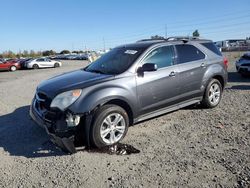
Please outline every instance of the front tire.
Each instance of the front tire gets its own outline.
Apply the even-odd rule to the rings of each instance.
[[[13,72],[17,70],[16,66],[11,66],[10,68],[10,72],[11,71]]]
[[[59,63],[55,63],[54,66],[54,68],[60,67]]]
[[[212,79],[207,86],[205,92],[203,99],[201,103],[203,107],[208,108],[213,108],[217,106],[220,102],[222,95],[222,87],[220,82],[216,79]]]
[[[33,67],[33,69],[39,69],[39,66],[36,64],[34,64]]]
[[[95,114],[92,126],[90,133],[90,140],[91,146],[99,148],[114,144],[122,140],[125,136],[127,132],[129,124],[129,118],[127,112],[122,108],[116,105],[105,105],[101,107],[100,107]]]

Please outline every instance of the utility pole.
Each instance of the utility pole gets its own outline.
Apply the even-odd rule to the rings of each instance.
[[[165,37],[167,40],[168,35],[167,37],[167,23],[165,26]]]

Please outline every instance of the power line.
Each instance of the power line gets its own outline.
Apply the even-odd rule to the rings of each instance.
[[[231,21],[235,21],[243,18],[247,18],[250,16],[249,12],[241,14],[240,14],[236,16],[234,14],[238,12],[233,11],[234,13],[223,14],[218,17],[218,16],[203,20],[196,20],[195,19],[196,23],[191,23],[195,20],[187,21],[175,22],[172,26],[168,23],[165,27],[160,26],[148,28],[148,30],[144,30],[143,32],[133,32],[134,34],[127,36],[124,35],[119,37],[117,36],[110,38],[105,41],[105,44],[112,45],[121,43],[121,41],[129,41],[136,40],[142,38],[147,38],[151,35],[162,33],[166,36],[173,32],[178,33],[188,33],[192,32],[193,29],[206,30],[214,31],[214,33],[221,28],[235,28],[235,26],[240,26],[245,24],[249,24],[249,22],[238,22],[236,23]],[[214,24],[211,26],[199,26],[201,25],[210,24],[208,23]],[[223,24],[219,26],[214,25],[217,23],[218,24],[222,23],[226,23],[228,24]],[[192,27],[188,29],[182,29],[185,27]],[[92,45],[100,42],[94,42],[93,40]],[[177,23],[187,23],[185,24],[181,24],[177,25]],[[240,13],[244,12],[241,9]],[[206,34],[208,33],[210,32],[206,32]],[[230,16],[225,16],[228,15]]]
[[[148,36],[148,35],[153,33],[154,32],[162,32],[163,29],[162,28],[158,28],[158,29],[151,30],[151,32],[146,32],[134,34],[126,37],[115,38],[107,40],[106,44],[107,43],[113,43],[117,41],[122,40],[135,39],[135,38]],[[202,27],[196,26],[193,24],[186,25],[188,24],[185,25],[188,26],[192,27],[192,29],[196,28],[201,29],[211,29],[219,27],[217,26]],[[183,30],[184,29],[178,30],[173,30],[173,28],[169,29],[169,26],[167,29],[168,34],[171,30],[171,32],[190,32],[191,29],[187,29]],[[240,25],[248,23],[249,22],[244,22],[242,23],[233,23],[221,25],[220,27],[230,27],[232,25]],[[219,23],[226,19],[229,21],[235,20],[244,17],[242,16],[238,17],[234,17],[236,18],[234,19],[229,20],[228,18],[220,19],[212,22],[215,23]],[[199,25],[202,24],[209,23],[207,22],[200,22]],[[176,28],[180,28],[183,26],[178,26],[180,27],[173,27]],[[166,34],[166,26],[165,28],[165,36]],[[248,16],[250,16],[249,14]]]
[[[195,25],[201,25],[211,23],[219,23],[223,21],[230,21],[240,19],[245,17],[249,17],[250,16],[249,12],[245,12],[241,15],[237,17],[235,17],[235,13],[237,12],[234,12],[234,14],[230,13],[231,14],[224,14],[224,16],[227,15],[229,15],[229,17],[224,17],[223,19],[223,15],[220,15],[219,20],[217,16],[212,18],[207,19],[202,19],[202,21],[196,20],[195,19],[195,23],[194,20],[183,21],[177,22],[172,22],[172,24],[168,22],[168,29],[171,28],[171,29],[176,28],[180,28],[187,27]],[[161,26],[155,26],[153,27],[147,28],[142,31],[142,29],[140,32],[136,32],[141,34],[147,32],[156,32],[160,30],[162,30],[163,27]],[[110,40],[123,38],[127,37],[138,36],[139,34],[131,35],[123,35],[117,36],[110,38]],[[189,24],[184,24],[187,23]],[[241,12],[242,14],[242,11]],[[180,24],[181,23],[183,24]]]

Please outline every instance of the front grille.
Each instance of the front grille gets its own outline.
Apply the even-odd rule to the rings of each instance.
[[[37,111],[46,123],[50,125],[52,124],[56,116],[55,117],[55,113],[51,112],[50,109],[51,100],[46,94],[39,92],[37,92],[35,96],[34,107],[35,107]]]

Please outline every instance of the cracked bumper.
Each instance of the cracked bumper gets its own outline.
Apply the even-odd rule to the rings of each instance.
[[[56,145],[60,147],[62,150],[67,151],[71,153],[75,153],[76,151],[76,149],[74,143],[75,135],[70,133],[68,130],[58,132],[54,131],[53,126],[53,122],[52,124],[47,121],[44,115],[45,114],[39,113],[39,112],[35,107],[35,101],[33,101],[30,107],[30,115],[34,122],[35,122],[40,126],[44,128],[49,136],[51,141]]]

